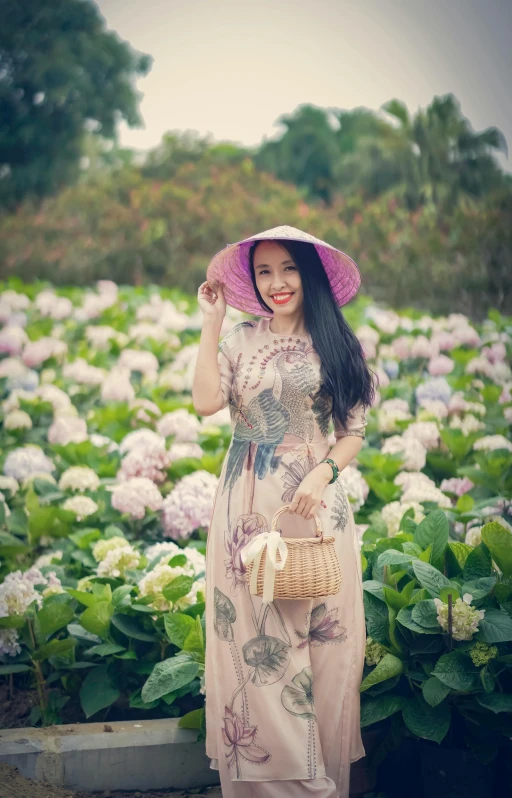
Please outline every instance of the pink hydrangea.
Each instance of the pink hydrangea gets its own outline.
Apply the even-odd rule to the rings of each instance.
[[[83,358],[79,358],[73,362],[66,364],[63,368],[63,376],[80,384],[97,386],[102,384],[105,380],[107,373],[104,369],[95,367],[89,364]]]
[[[0,332],[0,352],[6,353],[12,356],[19,355],[29,340],[25,330],[17,326],[5,326]]]
[[[149,479],[158,484],[164,483],[166,476],[166,471],[170,465],[171,459],[169,453],[161,443],[146,443],[138,446],[131,450],[124,458],[122,462],[121,467],[117,474],[118,481],[124,481],[129,480],[135,477],[144,477]]]
[[[439,376],[451,373],[456,365],[453,360],[445,355],[440,354],[431,358],[428,364],[428,371],[431,376]]]
[[[178,442],[172,444],[169,451],[169,455],[171,463],[179,459],[186,458],[192,458],[201,459],[203,455],[203,452],[199,444],[191,442]]]
[[[436,343],[428,339],[426,336],[421,335],[413,339],[411,350],[411,357],[416,358],[431,358],[437,355],[438,351]]]
[[[53,357],[61,357],[67,353],[67,343],[50,337],[43,337],[35,341],[29,341],[26,345],[23,351],[22,358],[25,365],[31,368],[37,367],[47,360]]]
[[[163,500],[162,495],[153,481],[145,477],[136,477],[110,488],[112,495],[111,502],[113,507],[120,512],[129,514],[132,519],[143,519],[148,509],[156,512],[162,508]]]
[[[132,402],[135,396],[135,390],[130,381],[130,371],[124,368],[116,367],[111,370],[103,384],[101,390],[101,397],[104,402],[114,401],[119,402]]]
[[[137,371],[146,374],[153,375],[157,373],[159,364],[157,358],[152,352],[146,351],[142,351],[131,349],[125,349],[121,354],[118,362],[120,366],[131,371]]]
[[[474,483],[467,477],[455,478],[445,479],[441,482],[440,489],[444,492],[453,493],[458,497],[462,496],[474,487]]]
[[[157,422],[156,429],[162,437],[174,436],[175,442],[192,442],[197,440],[200,427],[200,423],[196,416],[190,413],[184,407],[166,414]]]
[[[164,536],[176,539],[189,537],[193,531],[199,528],[208,528],[213,510],[214,501],[218,484],[218,478],[210,473],[200,470],[184,477],[164,500],[162,517]]]
[[[87,426],[86,421],[77,417],[65,415],[57,417],[48,430],[48,441],[52,444],[62,445],[64,446],[70,443],[80,443],[88,439]]]

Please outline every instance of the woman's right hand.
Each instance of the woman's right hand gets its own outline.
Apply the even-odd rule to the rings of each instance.
[[[206,281],[199,287],[197,297],[200,308],[206,318],[217,321],[220,325],[224,318],[226,311],[226,301],[224,297],[222,285],[218,283],[211,285]]]

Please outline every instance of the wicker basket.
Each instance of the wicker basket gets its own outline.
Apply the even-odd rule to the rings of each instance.
[[[334,537],[323,535],[319,518],[315,514],[316,537],[308,538],[299,538],[281,537],[281,541],[286,545],[287,553],[286,561],[282,570],[275,570],[275,581],[273,585],[273,598],[286,599],[310,599],[334,595],[339,592],[342,582],[342,574],[340,564],[335,550]],[[254,567],[258,567],[258,572],[255,590],[251,589],[252,593],[262,597],[266,574],[267,549],[263,548],[260,559],[256,558],[246,564],[246,579],[251,584],[251,577]],[[282,514],[289,511],[289,505],[284,505],[274,515],[271,528],[272,532],[280,532],[277,527],[278,520]]]

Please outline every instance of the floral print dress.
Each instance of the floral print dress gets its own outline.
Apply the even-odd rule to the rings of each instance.
[[[269,319],[239,323],[220,343],[218,356],[225,407],[229,403],[234,434],[222,468],[207,544],[206,565],[206,748],[212,767],[219,770],[224,795],[266,795],[271,793],[234,791],[234,782],[269,782],[276,781],[333,779],[339,797],[348,796],[350,763],[365,755],[360,733],[359,690],[364,660],[365,634],[361,565],[352,511],[340,480],[325,488],[319,515],[324,533],[334,535],[343,574],[343,584],[337,595],[315,600],[276,600],[266,603],[250,593],[240,552],[254,537],[269,529],[274,512],[290,501],[305,475],[329,454],[330,403],[320,393],[320,362],[308,336],[284,336],[271,332]],[[308,537],[314,535],[314,523],[294,514],[284,514],[279,521],[283,536]],[[365,408],[356,404],[347,428],[335,427],[336,440],[345,435],[365,436]]]

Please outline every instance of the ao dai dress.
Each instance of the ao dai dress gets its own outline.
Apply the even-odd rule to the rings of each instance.
[[[364,662],[365,636],[361,563],[352,510],[340,480],[326,487],[318,514],[325,534],[334,536],[344,579],[338,595],[314,600],[278,600],[266,603],[250,593],[240,552],[255,536],[268,530],[275,511],[290,501],[305,475],[329,454],[330,402],[320,395],[320,362],[308,336],[284,336],[271,331],[268,319],[239,323],[220,343],[218,356],[224,405],[229,405],[234,433],[222,469],[207,543],[206,564],[206,750],[213,767],[219,770],[224,798],[316,795],[320,798],[348,797],[350,763],[365,755],[360,732],[359,688]],[[283,537],[311,537],[314,533],[313,522],[287,513],[279,519]],[[358,403],[346,428],[335,425],[335,436],[354,435],[365,437],[365,409]]]

